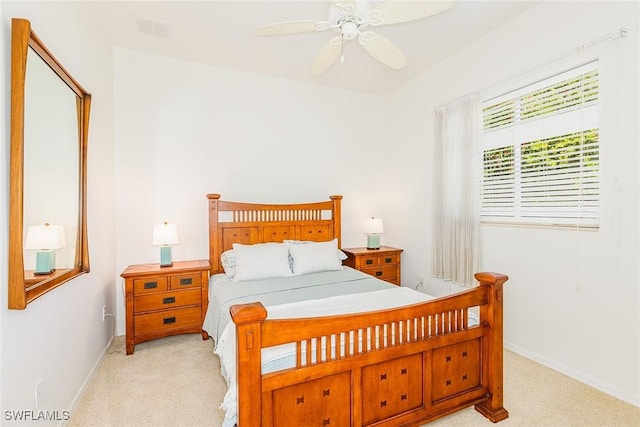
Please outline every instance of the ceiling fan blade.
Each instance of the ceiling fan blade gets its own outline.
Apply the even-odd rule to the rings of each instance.
[[[370,31],[366,31],[359,38],[359,42],[368,53],[383,64],[395,69],[403,69],[407,64],[407,59],[403,53],[395,44],[385,37]]]
[[[369,14],[369,24],[373,26],[386,25],[407,22],[424,18],[441,12],[453,6],[456,0],[420,1],[394,0],[390,0],[373,9]]]
[[[342,44],[342,40],[339,36],[332,39],[322,47],[316,58],[312,67],[312,76],[316,77],[322,75],[335,61],[341,51]]]
[[[295,34],[309,32],[319,31],[328,29],[328,25],[322,25],[324,21],[310,20],[304,20],[302,21],[292,21],[277,23],[254,27],[252,30],[252,34],[259,36],[269,36],[278,35]]]

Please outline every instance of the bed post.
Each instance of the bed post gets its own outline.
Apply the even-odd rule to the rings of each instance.
[[[260,302],[255,303],[234,305],[230,307],[231,316],[236,327],[237,362],[236,366],[238,405],[237,425],[244,427],[260,426],[262,417],[261,362],[261,322],[266,319],[267,311]]]
[[[483,323],[488,324],[489,330],[486,346],[482,351],[485,357],[483,372],[487,372],[487,379],[489,394],[488,400],[476,405],[475,409],[494,423],[508,418],[508,412],[503,406],[503,284],[508,280],[508,276],[499,273],[483,272],[474,274],[480,285],[488,287],[488,303],[480,307],[480,318]]]
[[[220,245],[220,239],[218,235],[218,202],[220,198],[220,194],[209,194],[207,195],[209,206],[209,259],[211,267],[211,274],[219,273],[219,257],[215,255],[220,253],[218,246]]]
[[[330,199],[333,203],[332,215],[333,231],[333,237],[338,239],[338,248],[341,248],[341,201],[344,196],[338,195],[331,195]]]

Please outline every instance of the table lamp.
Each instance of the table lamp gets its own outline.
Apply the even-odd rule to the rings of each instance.
[[[48,223],[37,226],[29,226],[27,234],[24,249],[31,249],[36,250],[36,262],[34,275],[46,275],[55,272],[55,250],[62,248],[66,245],[64,230],[63,226],[53,226]]]
[[[369,219],[366,219],[364,223],[364,231],[367,235],[367,249],[380,249],[380,234],[383,234],[383,227],[381,219],[373,217]]]
[[[168,267],[173,265],[171,254],[171,249],[170,245],[178,244],[178,236],[176,224],[170,224],[166,222],[162,224],[154,226],[153,238],[152,245],[156,246],[160,246],[160,267]]]

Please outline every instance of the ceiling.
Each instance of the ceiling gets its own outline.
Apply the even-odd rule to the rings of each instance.
[[[403,70],[395,70],[384,66],[365,52],[356,40],[348,41],[344,48],[344,63],[339,59],[320,77],[311,77],[311,67],[320,48],[335,34],[330,31],[267,37],[259,37],[251,34],[252,27],[278,22],[297,20],[324,20],[328,18],[329,0],[274,1],[270,0],[232,1],[211,0],[207,1],[96,1],[91,3],[90,9],[116,46],[208,64],[304,82],[376,94],[387,93],[507,21],[535,5],[538,1],[459,0],[448,10],[424,19],[400,24],[379,27],[374,30],[391,40],[406,54],[408,64]],[[370,0],[372,9],[382,1]],[[145,24],[153,24],[140,29],[140,17]]]

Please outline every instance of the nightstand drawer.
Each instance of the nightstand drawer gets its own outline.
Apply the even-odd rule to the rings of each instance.
[[[177,308],[192,305],[199,305],[201,302],[201,289],[191,289],[189,290],[161,293],[153,293],[137,296],[134,297],[134,313],[139,313],[157,310]]]
[[[201,307],[193,307],[189,308],[185,308],[139,315],[135,316],[135,332],[136,336],[148,333],[158,332],[194,326],[198,326],[201,321]]]
[[[200,288],[202,283],[201,282],[201,275],[197,273],[192,274],[178,275],[170,277],[170,289],[174,290],[179,289],[183,289],[191,287],[196,287]]]
[[[379,255],[378,257],[379,261],[379,265],[394,265],[398,264],[399,260],[399,254],[386,254],[384,255]]]
[[[397,264],[399,259],[398,254],[382,254],[380,255],[366,255],[361,257],[361,268],[367,268],[377,266],[389,265],[393,265]]]
[[[396,266],[390,266],[388,267],[382,266],[375,268],[362,268],[361,271],[365,273],[373,276],[382,280],[389,281],[395,281],[397,278],[397,270]]]
[[[168,282],[167,277],[155,277],[135,279],[134,278],[133,283],[134,293],[137,295],[146,293],[157,292],[163,292],[168,290]]]

